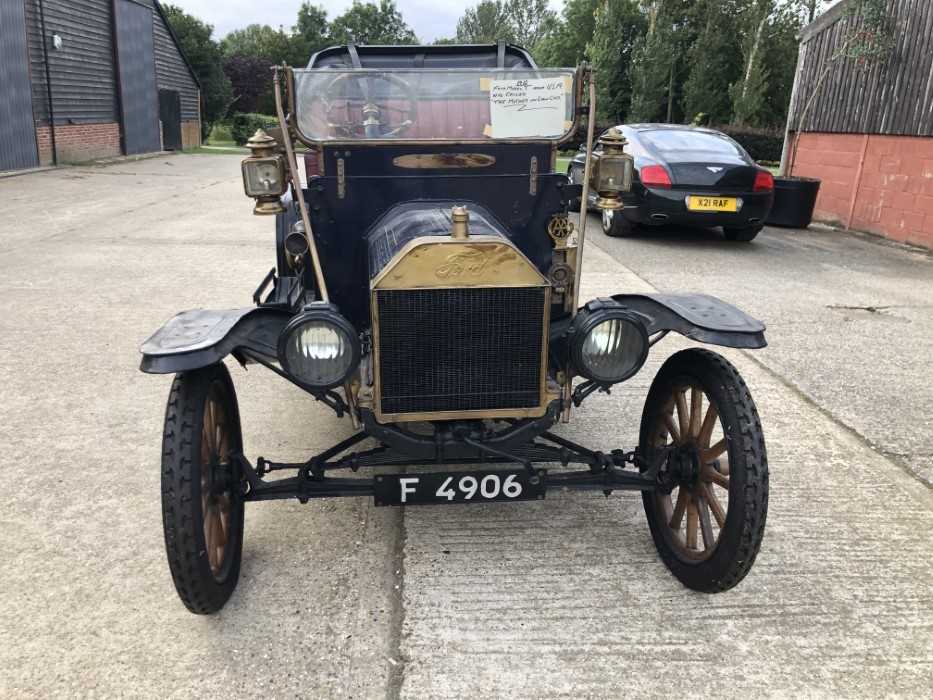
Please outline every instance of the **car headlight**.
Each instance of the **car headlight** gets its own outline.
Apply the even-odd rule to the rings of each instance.
[[[358,335],[352,325],[330,304],[310,304],[284,328],[280,337],[278,351],[280,361],[284,370],[299,383],[313,390],[325,390],[344,384],[358,367],[360,356],[360,344]]]
[[[577,373],[600,384],[611,384],[621,382],[635,374],[643,365],[647,357],[649,346],[648,336],[645,326],[634,314],[621,308],[606,307],[593,309],[590,304],[579,313],[575,323],[571,345],[571,360]]]

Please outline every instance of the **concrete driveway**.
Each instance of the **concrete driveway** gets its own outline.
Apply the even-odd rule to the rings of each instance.
[[[236,156],[175,156],[96,167],[70,168],[0,181],[0,443],[5,481],[0,494],[0,696],[276,697],[353,698],[709,696],[925,696],[933,683],[933,364],[933,258],[863,238],[823,231],[767,231],[751,246],[728,245],[710,232],[692,230],[616,241],[590,229],[584,295],[649,289],[703,291],[721,296],[767,321],[771,346],[762,352],[726,352],[743,373],[759,405],[770,457],[772,498],[764,547],[751,575],[735,590],[714,597],[689,592],[674,581],[656,555],[637,495],[560,494],[535,504],[383,510],[364,500],[259,504],[249,508],[241,585],[223,613],[209,619],[189,615],[177,600],[164,558],[159,497],[159,449],[162,417],[170,379],[138,374],[137,344],[180,308],[243,306],[274,261],[271,222],[253,217],[241,190]],[[232,368],[239,394],[248,454],[298,460],[350,433],[350,427],[265,370]],[[634,446],[641,403],[656,367],[685,341],[671,337],[655,348],[647,369],[611,395],[592,397],[559,432],[597,447]]]

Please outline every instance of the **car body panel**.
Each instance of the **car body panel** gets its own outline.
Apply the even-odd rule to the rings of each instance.
[[[173,317],[147,339],[140,348],[142,355],[141,370],[146,373],[155,374],[175,373],[205,367],[218,362],[239,349],[248,348],[272,360],[276,358],[279,335],[292,316],[283,310],[264,307],[249,307],[238,309],[216,310],[200,309],[182,312]]]
[[[773,204],[773,192],[753,192],[756,174],[762,171],[740,145],[725,135],[710,129],[677,125],[638,124],[619,126],[629,143],[625,150],[635,157],[636,175],[631,193],[623,197],[624,208],[620,214],[634,224],[657,225],[668,223],[698,226],[720,226],[737,228],[760,225],[764,222]],[[701,212],[688,210],[687,199],[692,194],[722,198],[738,198],[742,200],[738,212]],[[686,142],[692,134],[707,144],[712,139],[721,140],[725,147],[706,148],[702,145],[677,151],[658,148],[659,134],[687,134],[681,141]],[[648,187],[642,184],[638,173],[647,165],[660,165],[665,169],[672,183],[670,188]],[[577,181],[581,176],[575,172],[582,169],[584,154],[578,154],[572,161],[572,180]],[[596,197],[594,193],[589,199],[590,208],[595,208]]]
[[[737,348],[764,348],[767,344],[764,334],[766,325],[734,306],[715,297],[703,294],[619,294],[612,297],[614,301],[648,319],[647,328],[649,334],[667,331],[673,331],[699,342]]]

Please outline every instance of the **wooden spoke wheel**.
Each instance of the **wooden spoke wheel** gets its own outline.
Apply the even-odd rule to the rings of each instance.
[[[230,458],[230,436],[231,428],[225,406],[225,394],[223,385],[220,380],[215,380],[210,386],[205,404],[201,440],[201,507],[204,540],[210,568],[216,579],[221,575],[226,558],[226,546],[229,537],[234,485],[231,480],[232,472]]]
[[[676,354],[665,363],[652,384],[643,414],[641,430],[642,451],[648,463],[660,465],[658,490],[643,493],[646,516],[660,555],[678,579],[690,588],[710,592],[723,591],[737,584],[749,572],[761,545],[767,510],[768,474],[764,440],[756,408],[747,387],[736,369],[722,357],[709,351],[692,349]]]
[[[234,458],[243,451],[237,400],[231,379],[223,364],[176,375],[168,402],[163,443],[162,478],[163,520],[169,565],[178,594],[192,613],[207,614],[220,610],[229,598],[238,581],[243,539],[243,495],[242,476]]]

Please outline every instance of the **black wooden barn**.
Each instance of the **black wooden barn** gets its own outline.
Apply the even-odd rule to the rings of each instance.
[[[0,127],[0,171],[23,169],[54,163],[80,162],[97,158],[200,146],[200,87],[157,0],[0,0]]]

